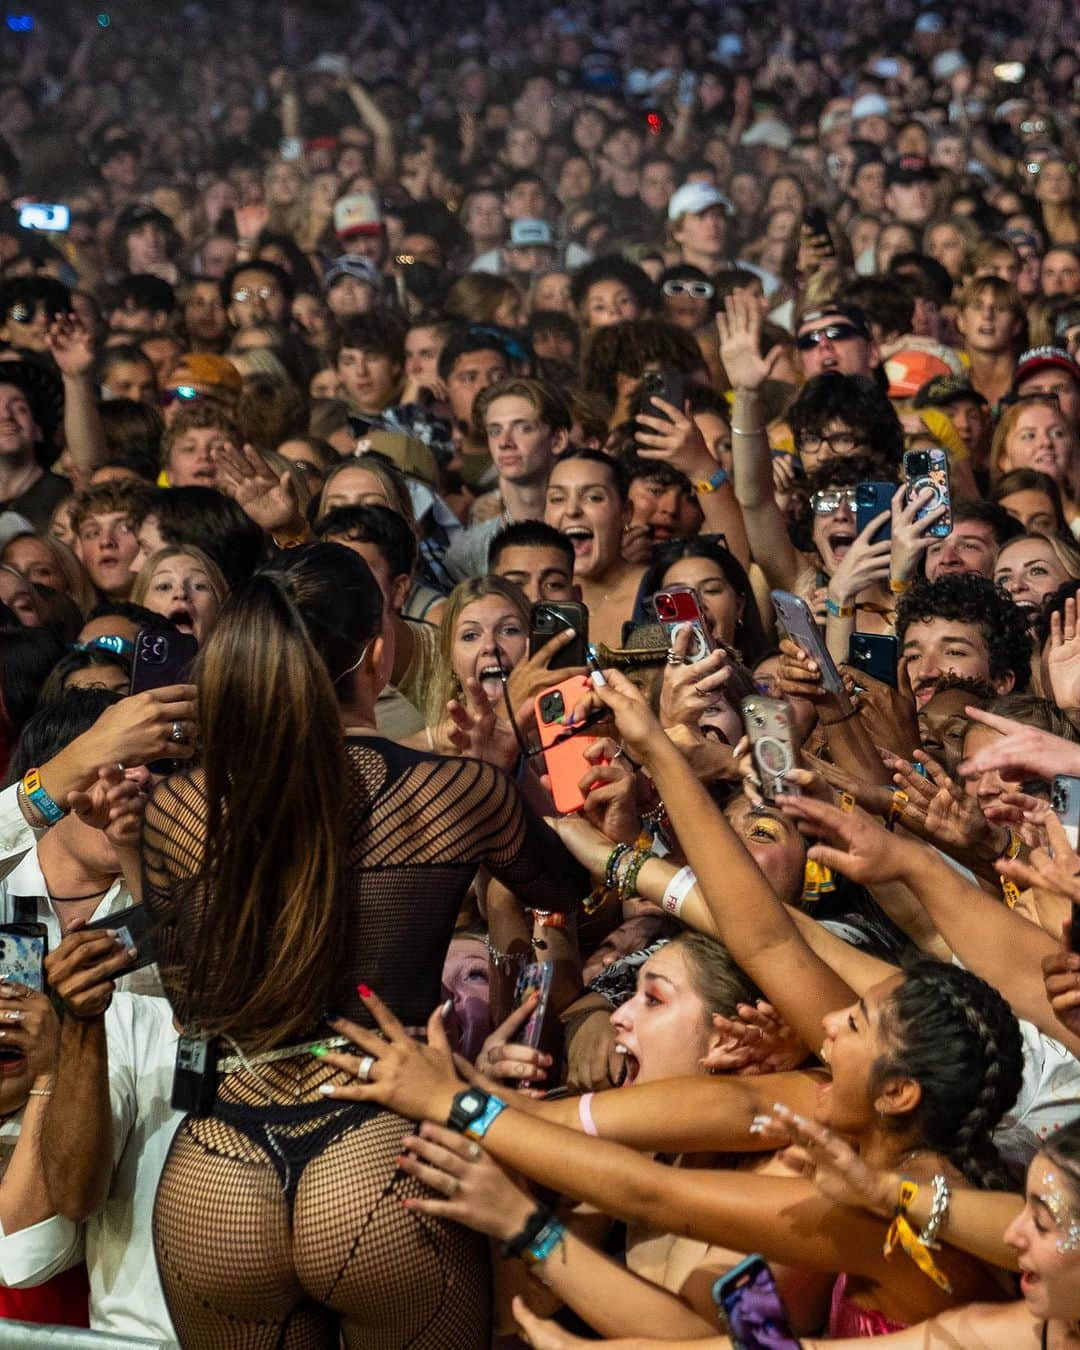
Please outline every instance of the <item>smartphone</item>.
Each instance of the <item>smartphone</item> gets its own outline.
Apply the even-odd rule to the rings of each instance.
[[[803,214],[803,223],[814,237],[822,237],[828,241],[827,254],[835,258],[835,246],[832,240],[827,215],[821,207],[807,207]]]
[[[554,654],[549,663],[549,670],[582,667],[588,665],[588,607],[581,602],[554,602],[542,601],[532,605],[530,615],[529,654],[530,656],[569,627],[576,633],[575,639]]]
[[[896,491],[896,484],[884,482],[872,481],[859,483],[856,488],[856,529],[860,535],[874,518],[884,512],[891,512],[891,503]],[[891,514],[872,537],[871,542],[875,543],[891,538]]]
[[[1059,775],[1053,781],[1051,796],[1051,806],[1054,813],[1058,818],[1070,846],[1074,852],[1080,852],[1078,845],[1080,838],[1080,777]]]
[[[48,948],[48,931],[45,925],[33,922],[0,924],[0,981],[20,984],[39,992],[45,990],[45,972],[44,963]]]
[[[134,694],[149,690],[188,682],[198,649],[198,643],[194,636],[180,632],[146,628],[138,631],[132,663],[130,693]]]
[[[935,495],[931,501],[917,512],[916,519],[921,519],[941,503],[946,507],[945,514],[927,531],[931,536],[945,539],[952,531],[950,484],[947,453],[943,448],[937,447],[929,450],[905,452],[903,459],[903,472],[907,487],[908,500],[927,487],[933,489]]]
[[[899,638],[893,634],[875,634],[854,632],[850,638],[847,664],[888,685],[893,688],[897,688],[897,665],[899,653]]]
[[[791,1327],[789,1317],[769,1266],[762,1256],[754,1254],[748,1257],[714,1283],[712,1293],[715,1305],[726,1316],[735,1346],[740,1350],[800,1350],[800,1343]]]
[[[138,955],[122,973],[127,974],[144,968],[156,961],[156,952],[150,931],[152,922],[150,911],[141,903],[114,912],[86,924],[85,930],[114,930],[125,947],[135,947]]]
[[[680,371],[672,369],[658,371],[648,371],[642,376],[641,387],[646,399],[646,403],[642,410],[650,415],[663,418],[665,414],[650,401],[656,396],[682,410],[684,406],[685,388],[684,376]]]
[[[561,814],[577,813],[583,809],[584,800],[578,784],[592,766],[584,757],[584,751],[599,738],[582,731],[575,735],[567,720],[592,689],[589,678],[575,676],[540,693],[535,700],[535,711],[546,768],[551,780],[551,793],[557,811]]]
[[[539,1000],[533,1013],[515,1038],[516,1042],[536,1049],[540,1046],[555,968],[553,961],[543,962],[533,962],[526,965],[519,974],[515,989],[515,1006],[519,1007],[534,993],[539,993]]]
[[[774,590],[770,595],[786,635],[817,663],[825,691],[847,697],[844,684],[808,606],[800,597],[786,591]]]
[[[744,727],[750,742],[751,753],[761,786],[763,799],[771,803],[786,790],[783,780],[788,771],[795,766],[795,748],[792,735],[792,709],[786,701],[756,695],[742,700],[741,709]]]
[[[146,628],[138,632],[132,661],[130,693],[134,694],[150,689],[162,688],[189,681],[193,664],[198,650],[198,644],[194,636],[176,630],[168,631]],[[163,759],[149,763],[148,768],[153,774],[168,775],[183,767],[183,760]]]
[[[66,233],[70,226],[70,208],[63,204],[29,203],[21,207],[19,214],[19,225],[23,228],[55,233]]]
[[[669,646],[674,646],[676,636],[684,629],[689,628],[693,634],[686,659],[688,664],[695,664],[704,659],[716,648],[696,590],[692,587],[676,585],[653,595],[653,605],[658,622],[667,635]]]

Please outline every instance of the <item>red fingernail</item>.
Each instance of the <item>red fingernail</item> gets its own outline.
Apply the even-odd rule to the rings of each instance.
[[[372,990],[365,983],[361,983],[356,986],[358,995],[363,999],[369,999],[372,995]]]

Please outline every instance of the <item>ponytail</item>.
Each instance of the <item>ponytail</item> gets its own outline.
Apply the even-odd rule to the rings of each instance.
[[[188,994],[189,1017],[202,1035],[225,1034],[255,1052],[311,1033],[333,1001],[348,914],[342,889],[344,745],[338,705],[326,664],[293,597],[296,592],[288,573],[260,572],[228,600],[199,660],[199,726],[207,807],[204,857],[196,878],[205,894],[200,926],[191,943]]]

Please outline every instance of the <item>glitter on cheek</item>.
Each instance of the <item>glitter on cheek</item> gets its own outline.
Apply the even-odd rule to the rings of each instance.
[[[1044,1192],[1037,1197],[1053,1218],[1056,1224],[1064,1230],[1064,1235],[1057,1243],[1057,1250],[1063,1254],[1080,1251],[1080,1223],[1076,1220],[1066,1199],[1059,1189],[1056,1174],[1049,1172],[1044,1177]]]

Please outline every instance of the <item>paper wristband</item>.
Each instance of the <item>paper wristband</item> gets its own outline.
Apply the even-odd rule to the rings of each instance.
[[[579,1119],[584,1133],[592,1137],[599,1137],[599,1131],[595,1123],[591,1107],[594,1093],[588,1092],[579,1097],[578,1102]]]
[[[674,875],[665,890],[662,902],[662,909],[675,917],[679,916],[687,895],[696,883],[696,875],[690,866],[684,866]]]

